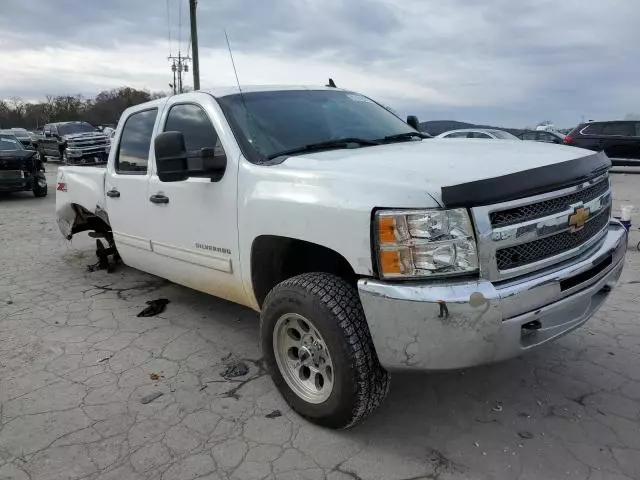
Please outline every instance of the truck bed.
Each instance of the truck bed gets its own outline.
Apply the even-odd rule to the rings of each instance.
[[[59,227],[65,238],[71,238],[71,230],[76,220],[78,210],[76,206],[106,220],[105,209],[105,188],[106,168],[102,166],[63,166],[58,169],[56,188],[56,209]]]

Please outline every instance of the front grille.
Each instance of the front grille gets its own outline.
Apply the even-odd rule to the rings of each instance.
[[[22,179],[23,175],[21,170],[0,170],[0,179],[7,180]]]
[[[610,216],[610,207],[607,207],[594,218],[590,221],[579,231],[574,233],[567,231],[551,236],[539,239],[531,242],[502,249],[496,251],[496,260],[498,270],[506,270],[518,267],[549,258],[580,246],[596,235],[608,224]],[[570,196],[576,195],[583,192],[578,192]],[[589,188],[599,187],[597,185]],[[601,182],[605,184],[608,182]]]
[[[75,140],[69,143],[69,147],[74,148],[86,148],[105,147],[107,144],[107,140],[100,138],[96,138],[92,139]]]
[[[492,212],[490,215],[491,224],[493,228],[498,228],[528,221],[561,212],[568,209],[572,205],[581,202],[587,202],[599,196],[607,191],[609,187],[607,178],[600,182],[585,189],[567,195],[536,203],[521,206],[502,211]]]

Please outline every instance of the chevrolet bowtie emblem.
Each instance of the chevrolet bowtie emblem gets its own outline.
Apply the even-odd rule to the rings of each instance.
[[[576,232],[582,229],[590,216],[590,209],[580,206],[575,208],[574,213],[569,216],[568,224],[571,232]]]

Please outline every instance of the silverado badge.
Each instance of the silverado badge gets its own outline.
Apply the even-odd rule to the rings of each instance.
[[[569,217],[568,224],[572,233],[576,232],[582,229],[590,216],[590,209],[580,205],[575,207],[574,212]]]

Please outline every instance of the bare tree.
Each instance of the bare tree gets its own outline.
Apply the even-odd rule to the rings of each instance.
[[[65,95],[57,96],[47,95],[45,100],[41,102],[24,102],[21,98],[14,97],[4,100],[0,100],[0,125],[4,128],[16,127],[37,128],[46,123],[71,120],[84,120],[96,125],[103,124],[116,124],[124,109],[156,98],[160,98],[167,95],[161,92],[150,93],[146,90],[140,90],[129,87],[123,87],[101,92],[93,99],[87,99],[79,95]]]

